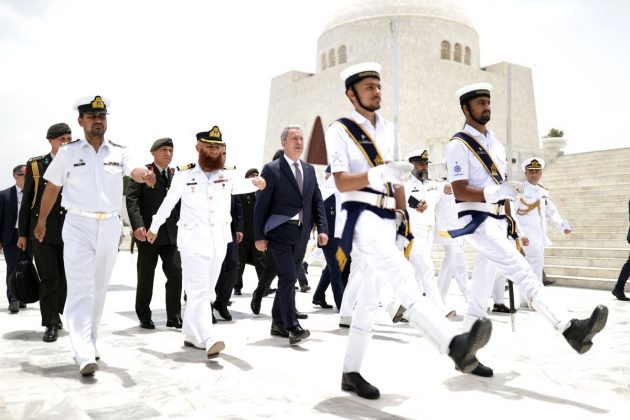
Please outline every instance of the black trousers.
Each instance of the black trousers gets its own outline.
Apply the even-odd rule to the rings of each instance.
[[[232,291],[238,278],[239,266],[239,262],[238,245],[233,241],[227,245],[226,255],[222,264],[221,271],[215,287],[216,298],[215,302],[226,306],[231,297]]]
[[[616,285],[615,288],[616,289],[623,292],[627,281],[630,276],[630,255],[625,263],[622,268]]]
[[[278,288],[275,295],[272,310],[272,322],[277,324],[281,322],[286,329],[291,329],[299,325],[296,315],[295,306],[295,291],[294,287],[296,282],[298,269],[302,262],[303,254],[301,240],[301,233],[302,227],[289,223],[285,223],[268,232],[267,235],[269,249],[275,261],[278,274]]]
[[[313,300],[325,301],[325,293],[329,285],[330,285],[333,292],[333,295],[337,309],[340,309],[345,285],[342,284],[342,274],[336,256],[337,248],[340,240],[337,238],[331,238],[327,246],[323,247],[322,249],[326,262],[326,266],[322,271],[319,282],[313,296]]]
[[[274,279],[277,275],[277,270],[275,260],[269,251],[264,253],[262,253],[264,257],[264,269],[262,273],[258,278],[258,284],[255,290],[254,289],[253,297],[257,297],[261,299],[264,293],[270,286]]]
[[[255,242],[252,237],[245,237],[238,245],[238,254],[239,264],[237,280],[234,286],[234,290],[241,290],[243,286],[243,274],[245,269],[245,265],[248,264],[253,265],[256,271],[259,282],[263,275],[266,265],[266,257],[264,253],[255,249]]]
[[[144,321],[151,319],[152,313],[150,306],[152,298],[155,270],[159,256],[162,261],[162,269],[167,279],[165,284],[166,294],[166,310],[168,319],[172,319],[176,316],[181,315],[181,299],[182,283],[181,258],[176,245],[172,244],[166,245],[159,245],[153,244],[143,241],[136,241],[138,251],[137,268],[137,284],[135,308],[139,320]]]
[[[63,244],[54,244],[35,240],[33,243],[33,252],[35,262],[40,279],[39,296],[41,319],[41,326],[47,326],[61,322],[60,315],[64,310],[67,292],[67,287],[63,256]]]

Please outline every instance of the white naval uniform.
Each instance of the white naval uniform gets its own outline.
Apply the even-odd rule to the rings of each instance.
[[[172,180],[171,186],[159,209],[152,219],[150,232],[158,232],[160,227],[170,215],[172,210],[181,199],[180,217],[178,223],[177,245],[181,256],[183,285],[187,298],[182,330],[185,340],[193,343],[196,347],[208,349],[216,341],[213,335],[212,318],[210,302],[214,299],[215,287],[225,255],[227,244],[232,242],[231,224],[231,195],[248,193],[257,190],[250,179],[234,178],[233,171],[219,170],[205,173],[198,164],[193,168],[177,172]]]
[[[447,353],[450,342],[459,333],[428,299],[423,299],[415,281],[413,268],[396,246],[396,219],[383,219],[367,209],[361,213],[356,224],[353,239],[351,275],[346,289],[354,287],[358,288],[343,368],[343,372],[359,372],[367,345],[371,337],[374,318],[379,302],[379,295],[383,285],[388,284],[391,288],[396,299],[407,308],[406,318],[423,331],[425,336],[443,353]],[[361,151],[349,137],[342,125],[338,123],[332,123],[327,130],[325,138],[332,172],[364,173],[372,167]],[[378,115],[375,126],[355,110],[350,116],[374,141],[384,161],[392,160],[394,147],[393,125]],[[357,267],[371,275],[360,278],[353,277],[353,273]],[[346,193],[341,193],[341,197],[344,201]],[[385,185],[379,189],[385,193]]]
[[[445,299],[450,287],[451,277],[454,277],[466,301],[469,293],[468,268],[464,252],[464,241],[463,237],[455,238],[443,238],[436,234],[434,237],[434,243],[444,246],[445,256],[441,264],[437,282],[441,297]],[[441,195],[435,207],[435,232],[446,231],[458,228],[458,219],[454,195],[451,193]]]
[[[532,302],[532,306],[538,311],[560,332],[568,327],[570,320],[569,314],[554,301],[553,308],[541,284],[525,259],[507,237],[507,220],[488,217],[474,232],[466,236],[466,241],[477,249],[467,310],[464,322],[464,330],[469,329],[477,318],[486,317],[487,304],[494,278],[490,274],[495,269],[500,274],[512,280],[518,287],[522,295]],[[451,140],[447,145],[445,151],[449,182],[467,180],[472,187],[482,188],[496,184],[479,160],[461,140]],[[505,148],[490,130],[484,135],[469,125],[465,125],[464,131],[484,147],[497,166],[498,173],[505,175],[506,163]],[[462,227],[470,221],[471,216],[465,216],[459,219]],[[458,209],[463,209],[468,203],[457,203]],[[495,206],[487,203],[488,213]]]
[[[527,261],[529,262],[538,278],[541,283],[543,278],[542,274],[544,265],[544,248],[551,245],[551,242],[547,235],[547,218],[550,218],[558,230],[563,233],[565,229],[571,229],[568,221],[562,219],[556,207],[551,200],[547,190],[538,185],[533,185],[526,181],[523,184],[523,192],[522,197],[513,204],[518,210],[514,212],[521,232],[521,236],[529,238],[529,245],[523,247]],[[519,212],[527,214],[520,215]]]
[[[435,207],[444,189],[444,183],[433,180],[420,181],[412,174],[404,184],[407,209],[410,220],[411,231],[414,237],[409,260],[413,267],[417,283],[424,291],[426,295],[446,316],[450,311],[446,307],[437,285],[434,266],[431,258],[434,236],[435,214]],[[419,201],[424,200],[428,206],[422,213],[409,206],[408,201],[411,196]]]
[[[117,253],[122,227],[119,212],[123,205],[123,175],[130,175],[133,169],[145,167],[141,162],[133,161],[124,147],[107,140],[103,142],[97,152],[84,138],[61,147],[44,174],[46,180],[57,186],[63,186],[61,205],[68,210],[62,230],[62,237],[64,244],[64,259],[67,283],[67,295],[65,308],[67,329],[70,337],[76,363],[80,366],[95,362],[97,333],[103,310],[107,288]]]

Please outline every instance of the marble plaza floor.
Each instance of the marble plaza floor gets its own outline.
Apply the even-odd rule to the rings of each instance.
[[[234,296],[231,311],[235,320],[216,324],[217,336],[224,338],[226,348],[219,358],[207,362],[205,352],[185,347],[179,331],[165,328],[163,274],[157,276],[153,306],[156,330],[140,330],[134,311],[135,281],[135,255],[121,251],[110,284],[99,337],[100,369],[94,378],[81,378],[72,359],[68,334],[62,330],[56,343],[43,343],[38,304],[32,304],[15,315],[8,314],[6,296],[0,297],[0,419],[117,419],[182,418],[237,419],[269,418],[422,419],[627,419],[630,415],[630,303],[615,301],[607,291],[551,287],[546,290],[578,317],[586,317],[598,302],[608,305],[610,314],[607,328],[596,338],[593,350],[580,357],[538,314],[524,310],[518,312],[515,333],[511,331],[509,316],[493,314],[494,330],[490,343],[478,354],[484,363],[494,368],[494,378],[481,378],[458,373],[448,357],[440,354],[410,325],[391,324],[380,310],[374,336],[364,364],[363,375],[382,390],[380,400],[368,401],[339,390],[347,330],[339,328],[337,311],[314,308],[311,303],[312,293],[297,293],[297,307],[310,315],[302,324],[313,334],[303,345],[291,347],[287,340],[269,336],[271,297],[265,298],[260,316],[251,314],[249,304],[256,277],[252,267],[247,268],[243,296]],[[460,314],[464,310],[463,299],[454,285],[448,298]],[[319,268],[310,268],[309,280],[313,288],[317,281]],[[1,261],[0,275],[4,276],[5,261]],[[461,316],[452,321],[459,325]]]

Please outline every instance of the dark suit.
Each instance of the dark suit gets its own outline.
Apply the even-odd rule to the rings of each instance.
[[[303,179],[302,194],[286,158],[282,157],[265,165],[261,173],[267,184],[265,189],[257,192],[254,222],[254,240],[268,240],[268,247],[276,263],[278,274],[278,289],[276,293],[272,310],[273,323],[282,323],[286,329],[292,329],[298,326],[295,310],[295,284],[299,265],[301,265],[312,226],[316,224],[319,233],[328,233],[322,198],[313,166],[300,161]],[[302,210],[303,226],[295,225],[290,219]]]
[[[32,159],[27,162],[22,204],[19,213],[19,236],[28,238],[28,242],[32,247],[35,258],[35,262],[40,279],[39,295],[41,319],[42,326],[48,326],[62,322],[59,315],[63,313],[67,292],[67,288],[63,256],[63,249],[62,230],[66,211],[61,205],[62,194],[59,194],[46,220],[46,232],[42,243],[35,239],[33,233],[39,219],[41,200],[47,181],[42,177],[52,160],[52,155],[50,154]],[[37,174],[33,169],[34,164],[37,168]]]
[[[232,215],[231,229],[233,241],[227,244],[227,250],[215,288],[216,297],[215,302],[223,306],[227,306],[233,289],[238,277],[239,262],[238,255],[238,245],[236,242],[236,232],[243,232],[243,210],[239,196],[232,195],[231,198],[231,217]]]
[[[625,287],[627,281],[630,276],[630,255],[627,260],[623,266],[619,275],[618,280],[614,289],[619,291],[623,294]],[[627,241],[630,245],[630,227],[627,234]],[[629,210],[629,219],[630,217],[630,201],[628,202]]]
[[[237,290],[241,290],[243,286],[243,274],[246,264],[250,264],[254,266],[260,283],[266,264],[265,261],[265,254],[259,251],[255,248],[254,233],[254,221],[255,193],[242,194],[238,196],[241,202],[243,211],[243,239],[238,245],[239,263],[238,278],[234,288]]]
[[[147,241],[135,241],[138,249],[137,272],[137,285],[135,309],[140,321],[147,321],[151,319],[150,303],[152,298],[153,286],[156,265],[159,257],[162,261],[162,268],[167,280],[165,285],[166,293],[166,310],[168,319],[174,319],[181,314],[181,300],[182,278],[180,253],[177,249],[177,223],[179,219],[179,202],[159,230],[156,241],[152,244]],[[147,168],[155,172],[157,181],[153,189],[144,183],[138,184],[129,178],[127,190],[126,203],[131,225],[133,230],[144,227],[148,230],[151,225],[152,217],[157,211],[165,197],[171,184],[174,169],[168,168],[167,180],[164,178],[155,164],[147,164]]]
[[[0,192],[0,227],[1,241],[7,268],[6,276],[7,288],[6,296],[10,304],[18,301],[10,292],[8,286],[8,279],[12,272],[15,270],[19,253],[19,249],[17,248],[18,232],[16,228],[18,213],[17,186],[13,186]],[[26,251],[31,255],[30,248]]]
[[[326,261],[326,266],[323,270],[317,287],[313,296],[313,301],[325,301],[325,292],[329,285],[331,285],[336,306],[340,310],[344,287],[342,284],[342,274],[336,256],[336,254],[340,239],[333,237],[335,230],[336,204],[336,199],[335,194],[331,194],[324,202],[325,213],[329,230],[331,233],[328,242],[325,246],[321,247]]]

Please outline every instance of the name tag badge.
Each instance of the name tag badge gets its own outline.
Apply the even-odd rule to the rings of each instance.
[[[121,166],[120,162],[104,162],[104,165],[107,166],[114,166],[119,167]]]

